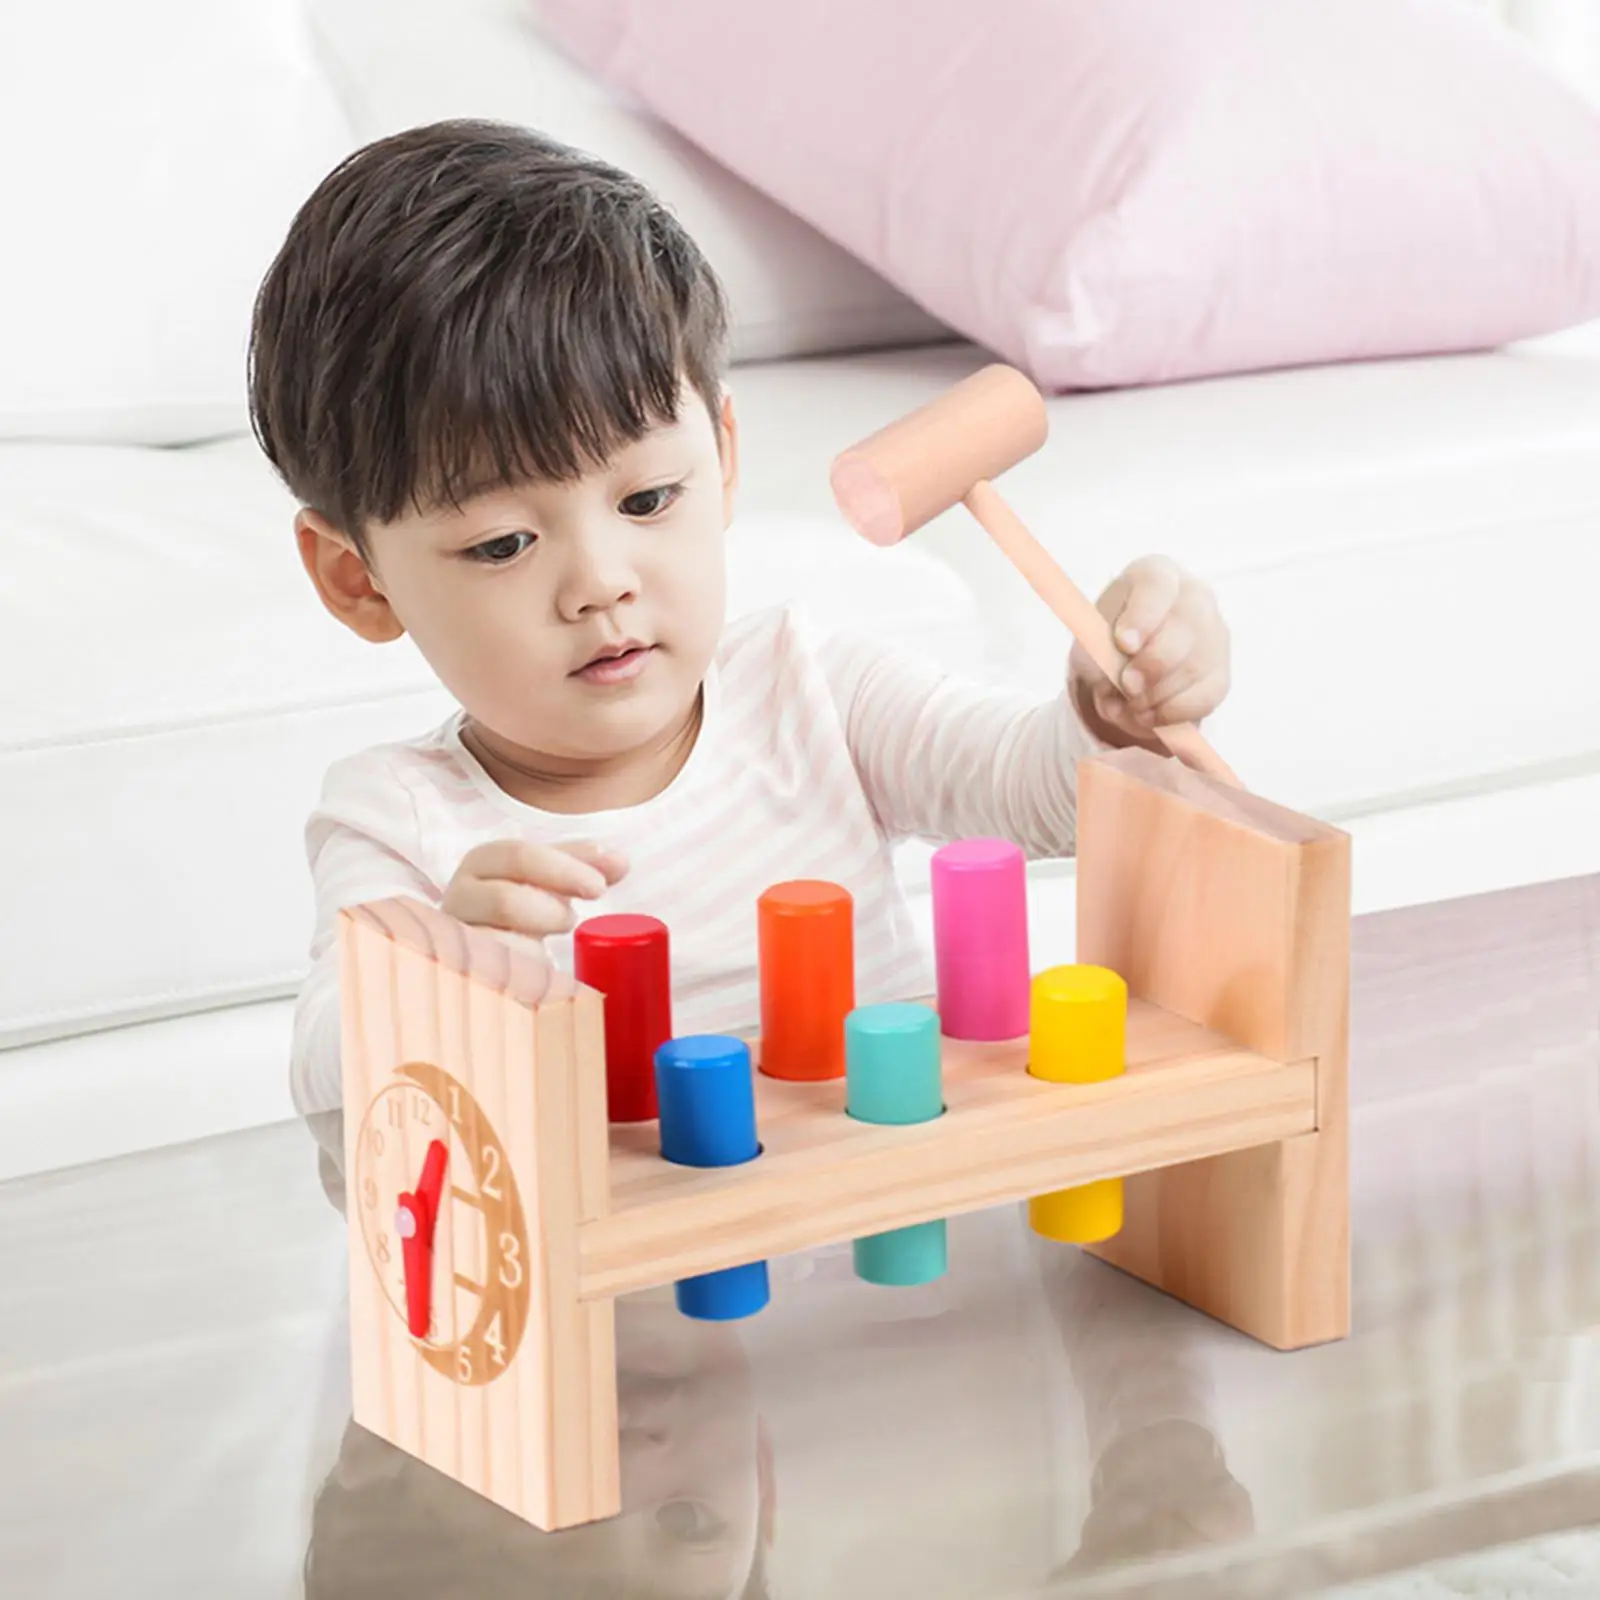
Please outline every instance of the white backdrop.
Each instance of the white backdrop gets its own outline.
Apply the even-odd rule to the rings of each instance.
[[[1600,0],[1463,0],[1497,16],[1528,38],[1558,70],[1600,100]]]

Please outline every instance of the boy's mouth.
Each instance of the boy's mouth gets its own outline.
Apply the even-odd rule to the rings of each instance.
[[[638,676],[647,666],[656,647],[631,639],[604,647],[573,675],[589,683],[608,684],[630,681]]]

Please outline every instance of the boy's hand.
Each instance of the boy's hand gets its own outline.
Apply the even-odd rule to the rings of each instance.
[[[1164,750],[1153,730],[1166,724],[1199,723],[1219,707],[1230,683],[1230,635],[1210,589],[1163,556],[1147,556],[1134,561],[1100,596],[1096,607],[1110,624],[1116,645],[1129,659],[1119,684],[1113,684],[1076,642],[1069,657],[1069,686],[1080,715],[1096,735],[1114,745],[1133,743]]]
[[[627,864],[620,854],[586,840],[547,846],[514,838],[483,843],[466,853],[445,891],[441,909],[463,922],[536,940],[572,930],[577,920],[573,900],[596,899],[626,874]]]

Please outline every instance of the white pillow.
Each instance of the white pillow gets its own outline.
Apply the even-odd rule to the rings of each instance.
[[[7,226],[0,258],[0,436],[149,444],[181,443],[248,428],[245,363],[251,301],[298,204],[350,146],[351,134],[306,34],[300,0],[145,0],[132,4],[18,4],[0,58],[0,145]]]
[[[740,362],[951,338],[945,327],[851,255],[691,145],[647,112],[609,90],[542,37],[534,0],[419,0],[309,0],[310,10],[361,143],[415,125],[456,117],[481,117],[527,125],[615,164],[648,184],[672,207],[720,275],[732,303],[732,359]]]

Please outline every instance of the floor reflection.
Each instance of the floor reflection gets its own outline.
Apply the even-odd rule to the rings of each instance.
[[[619,1307],[625,1513],[606,1523],[547,1537],[350,1424],[343,1229],[319,1188],[304,1129],[283,1127],[0,1188],[7,1313],[0,1334],[0,1588],[39,1600],[185,1595],[493,1600],[498,1596],[823,1600],[1267,1600],[1297,1600],[1372,1574],[1600,1521],[1600,879],[1371,918],[1355,929],[1352,1155],[1355,1331],[1348,1341],[1287,1356],[1267,1350],[1075,1251],[1042,1244],[1012,1207],[952,1220],[948,1277],[917,1289],[883,1290],[856,1279],[848,1246],[772,1262],[773,1305],[735,1328],[689,1323],[664,1295],[631,1297]]]
[[[619,1305],[617,1325],[623,1509],[617,1518],[555,1534],[541,1533],[350,1422],[337,1461],[317,1497],[305,1567],[307,1600],[356,1600],[368,1594],[395,1600],[429,1600],[458,1595],[479,1600],[545,1595],[606,1597],[610,1600],[759,1600],[767,1594],[774,1507],[771,1449],[756,1407],[750,1362],[736,1328],[691,1322],[677,1313],[669,1295],[633,1297]]]
[[[1356,928],[1353,1093],[1354,1337],[1293,1356],[1269,1351],[1077,1252],[1039,1242],[1011,1207],[951,1222],[952,1274],[922,1289],[882,1291],[855,1279],[847,1246],[774,1265],[774,1305],[739,1328],[709,1328],[679,1318],[665,1294],[619,1306],[625,1510],[618,1520],[556,1536],[543,1536],[353,1428],[319,1500],[307,1570],[311,1595],[510,1594],[730,1597],[773,1593],[818,1600],[1042,1595],[1289,1595],[1465,1547],[1520,1506],[1529,1473],[1576,1484],[1600,1454],[1600,1027],[1600,885],[1584,883],[1377,918]],[[1440,1514],[1476,1502],[1478,1519]]]

